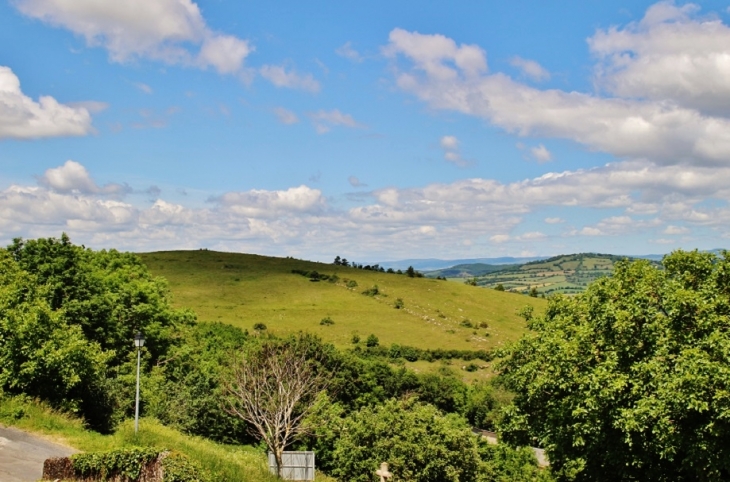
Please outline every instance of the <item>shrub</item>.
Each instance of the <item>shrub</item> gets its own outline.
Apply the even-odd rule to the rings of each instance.
[[[379,345],[379,340],[377,336],[373,334],[370,334],[367,339],[366,342],[366,346],[369,347],[375,347]]]
[[[357,344],[360,342],[360,338],[359,334],[355,333],[353,333],[351,340],[352,344]]]
[[[404,303],[402,299],[403,298],[397,298],[394,304],[394,308],[397,309],[401,309],[404,307]]]
[[[505,290],[504,285],[500,283],[501,284],[497,284],[494,289],[498,291],[500,291],[504,292]]]
[[[480,461],[477,446],[477,441],[462,418],[442,415],[435,407],[411,401],[392,400],[374,408],[366,407],[344,419],[335,419],[333,451],[322,453],[325,464],[332,467],[332,474],[340,480],[359,482],[371,482],[373,470],[383,461],[388,461],[392,473],[400,480],[419,482],[456,482],[476,479]]]
[[[327,316],[320,321],[320,325],[327,326],[332,325],[335,323],[332,319],[331,317]]]
[[[374,285],[373,287],[366,290],[362,292],[362,294],[368,296],[372,296],[370,297],[380,294],[379,289],[377,285]]]
[[[267,326],[263,323],[259,322],[254,324],[253,329],[258,332],[267,330]]]

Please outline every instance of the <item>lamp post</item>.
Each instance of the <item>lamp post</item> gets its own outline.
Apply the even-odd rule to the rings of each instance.
[[[135,416],[135,435],[138,431],[139,405],[140,379],[140,348],[144,346],[145,339],[141,332],[137,332],[134,338],[134,343],[137,348],[137,368],[136,391]]]

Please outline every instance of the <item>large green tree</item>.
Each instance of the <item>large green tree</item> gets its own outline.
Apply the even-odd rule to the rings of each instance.
[[[665,257],[662,270],[645,261],[617,263],[613,277],[597,280],[582,296],[552,298],[545,314],[529,321],[530,333],[513,346],[502,366],[502,379],[516,395],[502,426],[505,439],[523,443],[538,443],[546,448],[554,471],[563,480],[727,480],[730,476],[730,258],[726,252],[720,258],[707,253],[677,251]]]
[[[169,305],[165,281],[152,277],[143,263],[133,254],[114,251],[95,251],[73,244],[65,234],[59,239],[16,240],[6,249],[0,249],[0,390],[12,393],[24,393],[47,400],[57,407],[78,412],[95,428],[108,430],[114,422],[133,409],[133,385],[134,351],[132,341],[135,331],[143,331],[147,340],[144,357],[146,368],[164,359],[171,347],[179,342],[181,330],[192,325],[195,316],[190,312],[174,309]]]

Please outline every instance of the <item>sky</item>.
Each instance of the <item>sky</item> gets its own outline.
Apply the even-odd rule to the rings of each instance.
[[[728,247],[730,227],[730,0],[703,3],[575,0],[553,2],[484,0],[369,2],[188,0],[0,0],[0,242],[68,234],[75,244],[140,252],[199,248],[330,261],[337,255],[365,263],[418,257],[449,259],[508,256],[544,256],[580,252],[639,254]]]

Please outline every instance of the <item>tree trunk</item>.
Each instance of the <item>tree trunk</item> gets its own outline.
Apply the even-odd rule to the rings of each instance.
[[[283,448],[278,447],[274,449],[274,453],[277,467],[276,466],[277,472],[277,476],[280,480],[282,477],[282,467],[283,461],[282,463],[283,455]]]

